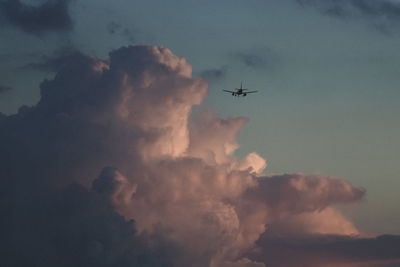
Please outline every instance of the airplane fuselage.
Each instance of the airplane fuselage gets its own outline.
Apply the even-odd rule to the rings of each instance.
[[[236,87],[236,91],[231,94],[234,96],[242,96],[240,95],[245,96],[247,95],[247,94],[243,92],[243,89],[237,88]]]

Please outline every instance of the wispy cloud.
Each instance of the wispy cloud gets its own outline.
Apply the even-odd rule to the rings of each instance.
[[[123,37],[129,41],[129,42],[134,43],[135,41],[135,37],[132,31],[128,28],[123,26],[122,24],[115,21],[111,21],[111,22],[107,24],[107,30],[109,34],[114,35],[119,35]]]
[[[214,82],[225,78],[228,72],[229,68],[227,65],[225,65],[218,68],[212,68],[204,70],[199,74],[200,76],[208,81]]]
[[[394,30],[394,28],[400,21],[400,3],[392,0],[379,0],[381,1],[373,0],[296,0],[297,3],[304,7],[312,7],[314,8],[323,14],[340,19],[362,19],[367,21],[376,28],[386,31],[389,30]]]
[[[231,57],[241,64],[249,68],[260,70],[271,70],[277,67],[279,63],[279,57],[277,53],[273,49],[268,47],[258,48],[246,51],[238,51],[231,54]]]

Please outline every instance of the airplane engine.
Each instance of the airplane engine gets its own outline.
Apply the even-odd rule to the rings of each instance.
[[[245,93],[243,94],[244,98],[247,94]]]
[[[233,96],[236,94],[232,93],[232,97]]]

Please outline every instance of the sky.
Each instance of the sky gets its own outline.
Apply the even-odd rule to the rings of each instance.
[[[327,264],[350,266],[395,266],[399,259],[400,223],[398,207],[400,130],[399,122],[400,42],[400,2],[393,0],[283,0],[214,1],[54,0],[0,0],[0,148],[2,189],[2,212],[8,215],[1,227],[7,237],[2,245],[7,257],[3,257],[9,265],[24,266],[31,262],[41,265],[114,266],[295,266],[282,252],[289,253],[311,266]],[[236,98],[222,91],[239,87],[242,81],[246,88],[258,90],[257,94]],[[16,259],[17,251],[24,251],[23,257]],[[71,259],[78,250],[79,258]]]

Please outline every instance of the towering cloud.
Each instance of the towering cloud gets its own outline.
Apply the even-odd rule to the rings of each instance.
[[[217,119],[211,110],[204,110],[191,117],[192,107],[201,103],[208,93],[208,84],[202,78],[193,78],[191,65],[183,58],[176,56],[167,48],[151,46],[131,46],[112,51],[108,60],[82,55],[74,56],[61,67],[53,79],[41,83],[41,100],[34,107],[21,107],[18,114],[0,117],[0,211],[5,217],[0,223],[2,259],[8,266],[208,266],[212,267],[235,266],[268,266],[278,259],[267,257],[270,245],[276,241],[269,236],[283,237],[288,242],[299,237],[319,235],[356,236],[360,234],[359,230],[332,206],[336,204],[352,203],[361,199],[366,192],[341,179],[302,174],[262,175],[267,162],[255,152],[240,160],[232,154],[237,149],[236,134],[249,119],[243,118]],[[385,258],[383,252],[379,259],[392,260],[397,258],[392,254]]]

